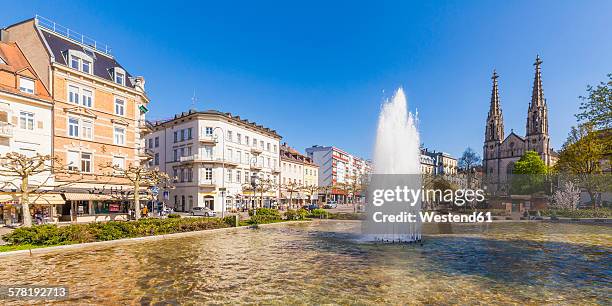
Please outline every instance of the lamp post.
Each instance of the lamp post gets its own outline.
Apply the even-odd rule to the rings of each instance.
[[[258,176],[254,173],[256,172],[252,172],[250,179],[251,185],[253,189],[253,208],[255,212],[256,210],[256,194],[257,180]],[[256,165],[258,160],[257,156],[253,156],[250,161],[252,165],[253,164]],[[263,196],[262,198],[262,203],[263,201]]]
[[[225,142],[226,142],[225,138],[225,134],[224,129],[218,126],[213,128],[213,134],[216,129],[218,129],[221,131],[222,135],[223,142],[222,147],[222,187],[220,188],[222,199],[221,207],[222,209],[222,218],[224,217],[225,207],[225,190],[226,192],[225,183]],[[216,134],[214,137],[215,143],[219,142],[217,141],[218,137]]]

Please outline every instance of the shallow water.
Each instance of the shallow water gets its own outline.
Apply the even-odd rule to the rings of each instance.
[[[358,234],[361,225],[357,222],[322,221],[280,225],[248,230],[236,229],[225,232],[210,232],[195,236],[66,250],[32,256],[16,256],[0,258],[0,284],[39,285],[63,284],[69,287],[70,299],[61,303],[145,304],[154,303],[202,304],[207,303],[250,303],[285,304],[310,303],[371,304],[375,303],[484,304],[536,303],[561,304],[609,304],[612,293],[612,226],[539,223],[495,223],[487,225],[446,225],[424,227],[425,241],[423,245],[385,245],[360,242]]]

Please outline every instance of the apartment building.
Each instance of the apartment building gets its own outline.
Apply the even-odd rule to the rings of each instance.
[[[281,172],[281,205],[291,203],[292,206],[305,204],[305,201],[311,202],[315,202],[318,197],[317,186],[318,188],[318,166],[308,157],[302,154],[298,151],[283,143],[280,150]]]
[[[434,160],[431,156],[421,153],[420,156],[421,174],[432,175],[435,173],[435,168],[436,168]]]
[[[333,146],[322,146],[316,145],[306,149],[307,156],[319,167],[318,178],[319,186],[330,186],[330,190],[324,196],[329,200],[333,200],[344,204],[347,200],[348,196],[346,189],[340,188],[343,186],[356,184],[365,179],[372,171],[370,161],[350,154],[345,151]],[[363,195],[353,195],[357,198]]]
[[[151,167],[156,167],[165,172],[175,179],[173,189],[162,190],[167,192],[166,204],[178,211],[189,211],[194,207],[207,207],[217,212],[229,211],[254,206],[267,206],[277,201],[280,170],[279,165],[280,136],[273,130],[231,114],[213,110],[184,112],[171,119],[153,123],[152,132],[146,136],[148,149],[152,150],[153,158],[149,163]],[[252,180],[258,186],[266,188],[252,187]]]
[[[432,158],[434,162],[434,175],[456,175],[458,170],[458,160],[450,155],[449,153],[443,152],[430,151],[427,149],[422,150],[422,154],[426,155]]]
[[[123,195],[133,190],[127,180],[111,176],[111,171],[103,168],[110,163],[124,168],[130,164],[138,164],[148,157],[141,134],[146,133],[145,116],[149,100],[145,94],[144,78],[132,76],[116,59],[108,46],[42,17],[37,17],[17,23],[2,30],[2,40],[13,41],[18,44],[46,89],[50,92],[54,102],[53,119],[44,123],[52,125],[53,135],[51,147],[54,155],[69,167],[70,175],[56,175],[56,182],[68,184],[62,190],[67,203],[60,212],[69,219],[82,221],[115,219],[123,217],[127,213],[129,197]]]
[[[13,152],[31,157],[37,154],[46,155],[51,155],[52,131],[52,110],[53,102],[49,93],[42,83],[19,47],[15,42],[6,42],[0,41],[0,156]],[[17,198],[1,192],[16,188],[12,185],[5,185],[11,181],[17,185],[21,183],[13,178],[0,177],[0,225],[20,222],[23,216]],[[47,193],[46,194],[32,195],[31,212],[40,211],[45,216],[52,219],[57,218],[56,206],[66,203],[59,194]],[[36,186],[46,185],[50,186],[54,184],[51,173],[41,173],[30,178],[31,185]]]

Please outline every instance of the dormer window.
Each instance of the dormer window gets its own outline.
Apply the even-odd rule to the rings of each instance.
[[[119,67],[114,67],[113,70],[114,81],[118,84],[124,85],[125,87],[125,81],[126,75],[125,70]]]
[[[69,66],[74,69],[81,71],[88,74],[93,74],[93,58],[89,55],[83,52],[75,50],[68,50],[68,58]]]
[[[22,92],[30,94],[34,94],[34,84],[35,86],[34,80],[28,78],[22,77],[20,77],[19,80],[19,90]]]

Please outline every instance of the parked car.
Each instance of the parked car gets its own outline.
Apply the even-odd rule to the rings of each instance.
[[[333,209],[337,208],[337,202],[335,201],[331,201],[327,202],[324,206],[325,209]]]
[[[304,208],[308,210],[312,210],[320,208],[321,207],[317,204],[308,204],[310,205],[306,205],[302,208]]]
[[[194,207],[193,209],[192,207],[191,214],[193,216],[199,216],[214,217],[216,216],[216,212],[207,207]]]

